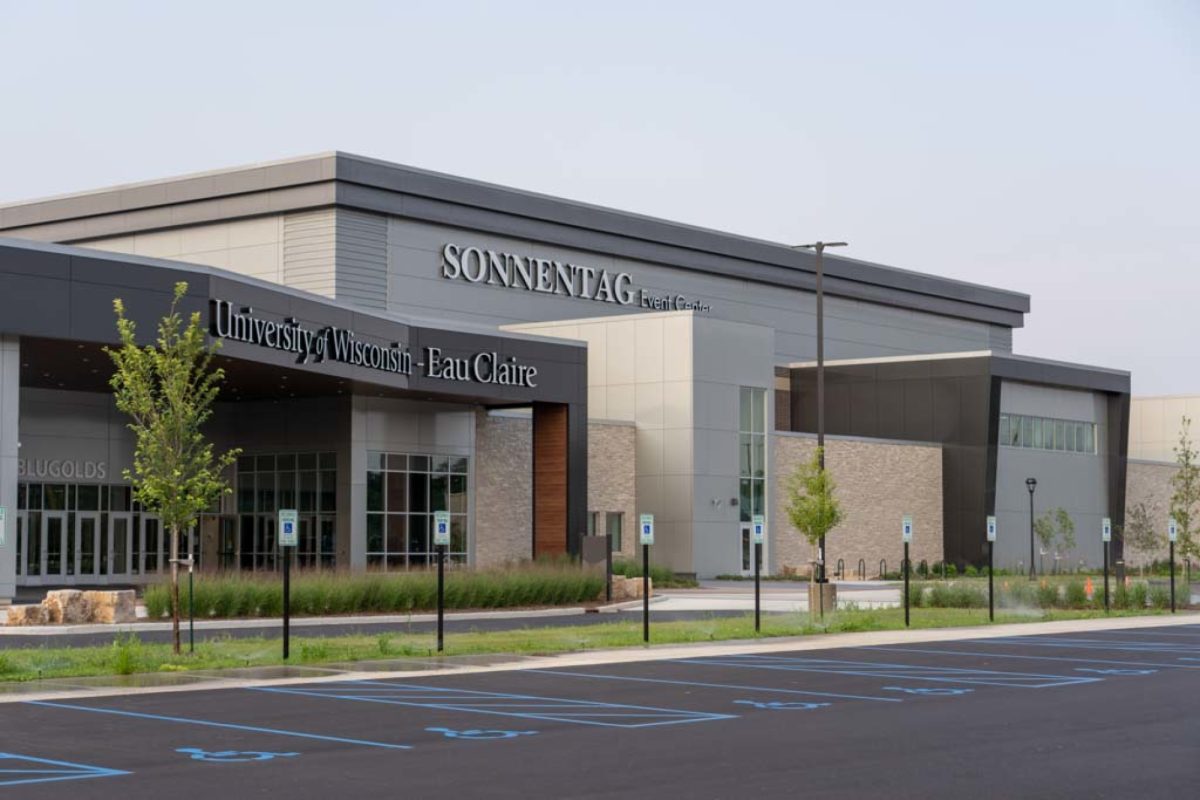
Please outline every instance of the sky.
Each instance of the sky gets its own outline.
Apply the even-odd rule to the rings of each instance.
[[[1131,370],[1135,395],[1200,393],[1196,348],[1200,259],[1200,0],[1071,0],[771,2],[363,1],[80,2],[0,0],[0,203],[335,149],[784,243],[846,239],[848,256],[1029,293],[1033,310],[1013,339],[1018,353]]]

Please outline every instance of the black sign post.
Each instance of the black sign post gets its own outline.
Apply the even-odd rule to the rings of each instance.
[[[194,655],[194,557],[190,555],[187,562],[188,570],[188,603],[189,625],[189,653]]]
[[[1106,613],[1110,610],[1109,581],[1110,541],[1104,541],[1103,565],[1104,585],[1104,605]]]
[[[756,633],[761,632],[761,588],[760,579],[762,543],[757,541],[754,545],[754,552],[755,563],[754,567],[755,585],[755,629]]]
[[[649,643],[649,633],[650,629],[649,614],[649,545],[645,544],[642,546],[643,588],[643,639],[644,643]]]
[[[277,528],[278,544],[282,554],[283,566],[283,657],[285,661],[289,658],[290,644],[290,584],[291,554],[298,543],[298,512],[294,509],[279,509],[277,520]]]
[[[1171,612],[1176,613],[1175,565],[1175,540],[1169,542],[1169,559],[1170,581],[1170,594]]]
[[[639,540],[642,546],[643,596],[643,641],[648,644],[650,639],[649,605],[650,595],[650,576],[649,550],[654,541],[654,514],[641,514],[639,518]]]
[[[289,657],[290,633],[290,581],[291,547],[282,547],[283,555],[283,658],[286,662]]]
[[[904,544],[904,553],[903,564],[904,596],[905,624],[907,628],[910,624],[910,610],[909,587],[910,575],[909,544],[906,540]]]
[[[444,573],[446,549],[446,545],[437,545],[437,630],[437,652],[443,652],[444,646]]]
[[[989,561],[988,563],[989,609],[989,621],[994,623],[994,555],[995,541],[988,542]]]

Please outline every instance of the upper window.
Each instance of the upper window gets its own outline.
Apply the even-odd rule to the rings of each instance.
[[[1089,454],[1095,454],[1097,445],[1096,424],[1091,422],[1076,421],[1008,414],[1000,414],[998,442],[1004,446]]]

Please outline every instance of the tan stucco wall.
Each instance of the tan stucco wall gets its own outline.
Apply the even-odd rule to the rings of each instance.
[[[532,420],[527,416],[490,415],[482,411],[477,414],[475,466],[475,564],[480,567],[490,567],[532,558]]]
[[[1192,419],[1191,434],[1193,441],[1200,437],[1200,396],[1132,397],[1130,408],[1129,458],[1150,461],[1173,462],[1175,458],[1174,448],[1178,444],[1183,417]]]
[[[588,428],[588,512],[600,512],[597,518],[597,534],[605,533],[606,513],[623,512],[621,556],[631,557],[636,553],[637,523],[635,451],[636,426],[630,422],[591,421]]]
[[[1131,460],[1127,466],[1125,519],[1129,520],[1130,510],[1140,503],[1144,503],[1160,537],[1160,545],[1152,551],[1140,550],[1127,543],[1125,549],[1125,562],[1132,566],[1147,564],[1155,559],[1164,560],[1168,557],[1168,547],[1166,539],[1166,531],[1172,487],[1170,481],[1177,469],[1173,464],[1136,462]]]
[[[859,558],[866,560],[868,577],[876,576],[881,558],[886,560],[888,570],[897,570],[902,559],[901,520],[908,513],[914,520],[914,538],[910,555],[915,567],[922,559],[932,564],[943,559],[942,456],[939,446],[929,445],[826,438],[826,464],[833,477],[846,519],[827,538],[827,563],[831,576],[839,558],[844,559],[847,577],[853,577]],[[811,459],[817,443],[812,435],[775,433],[773,462],[776,487],[772,504],[773,520],[767,520],[773,532],[775,555],[772,561],[778,571],[788,567],[807,573],[816,550],[787,522],[787,479],[801,463]]]

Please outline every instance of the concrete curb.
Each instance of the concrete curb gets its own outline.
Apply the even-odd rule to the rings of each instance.
[[[821,650],[886,645],[929,643],[1048,634],[1147,629],[1200,624],[1200,612],[1187,612],[1170,616],[1138,617],[1001,624],[988,626],[848,633],[773,638],[768,640],[739,640],[721,643],[654,645],[533,657],[516,655],[511,662],[485,665],[456,665],[443,668],[389,671],[337,670],[316,665],[293,668],[314,673],[298,677],[253,679],[239,678],[233,670],[227,678],[204,670],[204,677],[192,683],[177,686],[71,688],[0,696],[0,704],[41,700],[187,692],[223,689],[434,676],[558,668],[751,654]],[[69,685],[71,678],[51,679]],[[1196,666],[1180,665],[1179,669],[1200,669]],[[428,663],[430,659],[413,658],[414,662]]]
[[[124,624],[97,624],[0,627],[0,636],[48,637],[76,634],[171,631],[171,622],[162,622],[140,622]],[[365,624],[402,624],[436,622],[436,612],[407,615],[367,615],[316,617],[293,617],[289,623],[294,628]],[[557,617],[582,615],[588,611],[583,607],[569,607],[512,611],[490,611],[446,612],[446,621],[460,621]],[[195,622],[195,630],[231,630],[251,628],[282,628],[282,619],[275,617],[241,619],[199,620]],[[187,622],[184,618],[180,625],[186,629]]]

